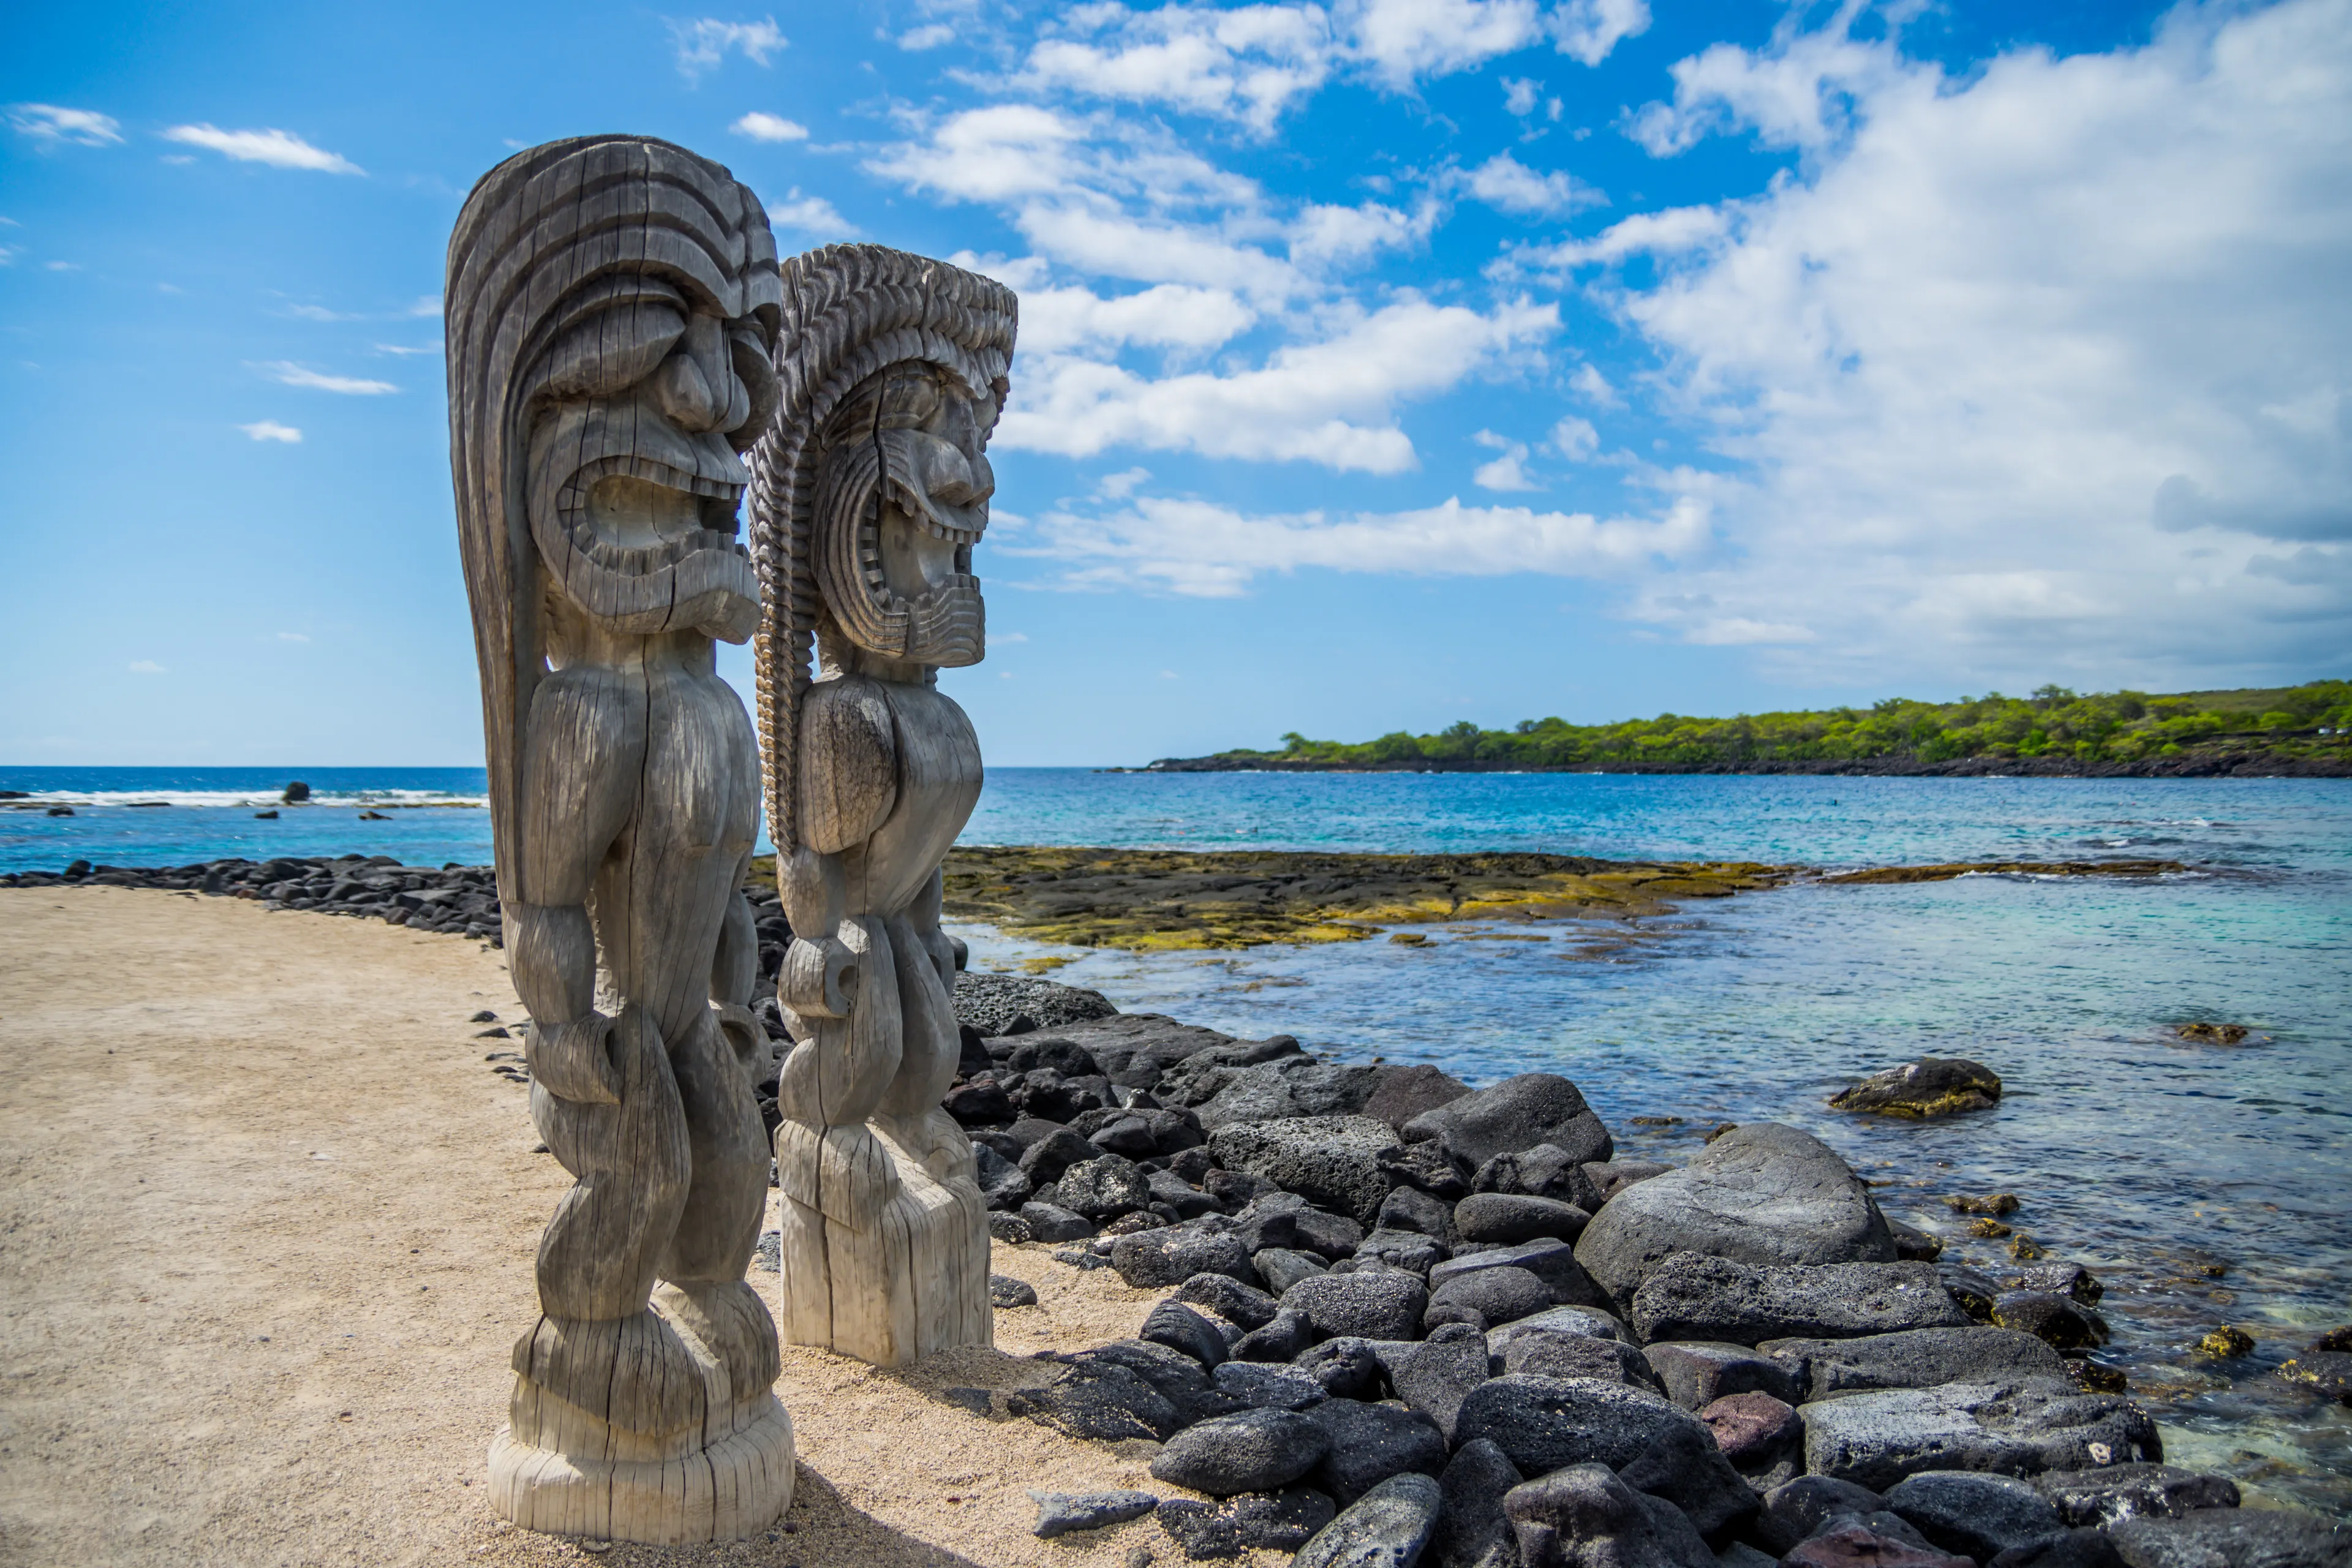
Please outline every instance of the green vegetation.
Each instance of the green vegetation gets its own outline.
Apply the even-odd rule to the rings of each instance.
[[[1234,751],[1193,762],[1192,766],[1521,768],[1639,771],[1803,770],[1845,763],[1882,763],[1904,769],[1968,762],[2034,761],[2083,767],[2133,766],[2158,772],[2203,760],[2259,758],[2327,773],[2352,767],[2352,680],[2327,679],[2295,687],[2154,695],[2133,691],[2084,695],[2051,684],[2022,699],[1991,693],[1947,704],[1891,698],[1869,707],[1705,719],[1673,715],[1584,727],[1549,717],[1489,731],[1465,720],[1433,735],[1396,732],[1360,743],[1314,741],[1293,731],[1278,752]]]

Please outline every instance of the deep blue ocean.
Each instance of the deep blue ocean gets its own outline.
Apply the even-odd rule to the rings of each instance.
[[[1572,1076],[1634,1155],[1685,1159],[1716,1122],[1786,1120],[1826,1137],[1874,1181],[1888,1213],[1951,1237],[1950,1257],[2005,1264],[2006,1242],[1963,1238],[1946,1195],[2007,1190],[2023,1201],[2008,1223],[2106,1280],[2111,1361],[2158,1413],[2175,1460],[2227,1470],[2254,1495],[2352,1511],[2352,1415],[2273,1375],[2323,1327],[2352,1321],[2352,781],[1924,780],[1538,775],[1160,774],[998,769],[964,837],[973,843],[1427,851],[1517,848],[1615,857],[1739,859],[1844,867],[1972,859],[2153,858],[2183,861],[2188,872],[2146,880],[1987,877],[1907,886],[1790,886],[1637,921],[1434,929],[1425,947],[1381,942],[1160,955],[1055,950],[963,926],[977,967],[1053,964],[1054,978],[1100,988],[1116,1002],[1257,1037],[1280,1030],[1350,1058],[1434,1062],[1475,1083],[1538,1068]],[[0,869],[174,864],[228,855],[384,853],[415,865],[489,858],[480,770],[0,770],[0,786],[73,805],[75,816],[0,808]],[[1861,1073],[1924,1054],[1966,1056],[1995,1068],[2008,1086],[1998,1110],[1928,1126],[1864,1121],[1828,1111],[1824,1100]],[[2227,1322],[2255,1337],[2253,1356],[2216,1362],[2193,1352],[2200,1336]],[[2185,1045],[2172,1028],[2195,1021],[2244,1024],[2253,1032],[2238,1047]],[[256,821],[297,775],[313,786],[313,804]],[[1683,1118],[1675,1126],[1634,1127],[1635,1116]]]

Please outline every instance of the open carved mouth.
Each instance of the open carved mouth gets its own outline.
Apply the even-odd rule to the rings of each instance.
[[[674,563],[698,551],[720,550],[749,558],[740,536],[740,510],[746,486],[688,472],[640,454],[616,454],[591,460],[574,473],[556,496],[557,513],[574,549],[606,570],[638,574]]]

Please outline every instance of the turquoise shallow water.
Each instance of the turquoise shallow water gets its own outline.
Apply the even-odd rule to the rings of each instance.
[[[1821,1133],[1877,1180],[1889,1213],[1958,1237],[1943,1196],[2000,1189],[2024,1200],[2013,1224],[2107,1280],[2113,1361],[2159,1414],[2176,1457],[2229,1471],[2259,1494],[2352,1512],[2352,1417],[2271,1373],[2321,1327],[2352,1321],[2352,783],[2335,781],[1861,780],[1549,775],[1163,775],[999,769],[965,837],[971,842],[1415,850],[1502,848],[1854,865],[1994,858],[2164,858],[2193,869],[2149,881],[1993,877],[1901,887],[1798,887],[1698,904],[1657,921],[1537,928],[1545,942],[1468,940],[1529,931],[1443,929],[1424,949],[1378,942],[1213,955],[1056,952],[971,928],[976,964],[1074,956],[1056,977],[1101,987],[1117,1001],[1255,1036],[1286,1030],[1317,1048],[1437,1064],[1475,1082],[1539,1068],[1574,1077],[1633,1153],[1685,1158],[1717,1121],[1786,1120]],[[250,813],[298,771],[93,771],[0,770],[0,786],[79,801],[75,818],[0,811],[0,868],[56,868],[76,857],[133,866],[236,854],[390,853],[415,864],[488,859],[488,815],[478,809],[387,810],[388,824],[356,820],[364,802],[480,796],[479,770],[310,770],[325,804],[256,824]],[[1927,1126],[1865,1121],[1828,1112],[1823,1100],[1859,1073],[1921,1054],[1968,1055],[1997,1068],[2009,1089],[1997,1111]],[[2200,1335],[2226,1321],[2254,1334],[2254,1356],[2218,1363],[2189,1353]],[[2255,1035],[2236,1048],[2184,1046],[2170,1026],[2198,1019],[2247,1024]],[[1955,1239],[1954,1253],[1993,1263],[2001,1243]],[[1684,1117],[1675,1127],[1635,1128],[1634,1115]]]

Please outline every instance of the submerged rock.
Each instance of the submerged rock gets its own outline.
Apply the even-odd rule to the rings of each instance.
[[[1922,1058],[1871,1075],[1830,1100],[1832,1109],[1916,1119],[1926,1119],[1993,1108],[2002,1097],[2001,1079],[1982,1064],[1961,1058]]]

